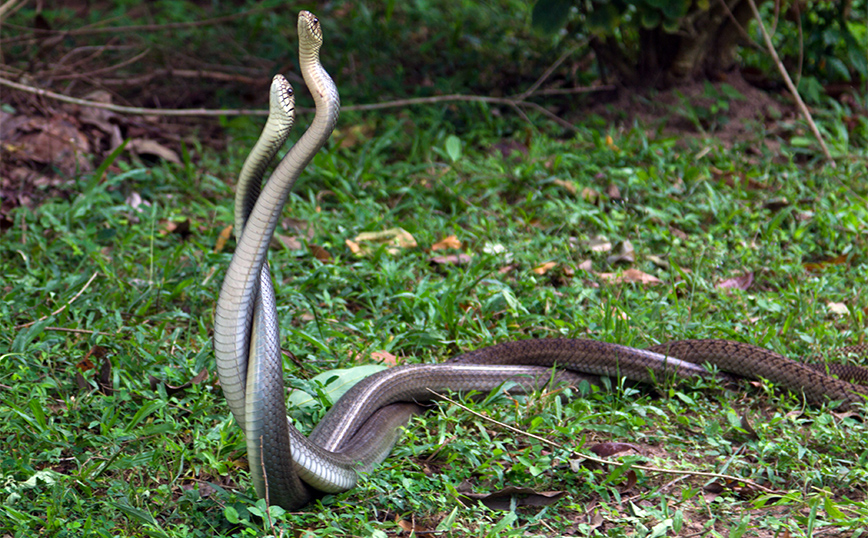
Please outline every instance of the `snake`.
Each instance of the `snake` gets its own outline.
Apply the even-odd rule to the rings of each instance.
[[[709,339],[666,342],[644,349],[587,339],[551,338],[509,341],[465,353],[443,363],[406,365],[390,368],[362,380],[341,397],[306,438],[287,417],[276,298],[266,258],[282,210],[297,179],[331,135],[340,113],[340,100],[335,83],[319,61],[323,37],[319,19],[307,10],[298,15],[299,64],[305,84],[313,96],[316,111],[309,127],[281,159],[263,186],[264,172],[285,141],[294,121],[294,95],[286,79],[277,74],[271,84],[268,122],[242,167],[236,191],[235,216],[236,246],[221,287],[215,309],[213,341],[219,381],[232,415],[245,436],[250,474],[257,495],[288,510],[296,510],[319,496],[353,489],[361,473],[372,469],[387,456],[409,418],[420,411],[419,403],[432,400],[432,391],[484,393],[506,385],[521,393],[553,384],[595,383],[601,375],[654,384],[666,379],[715,378],[729,380],[730,376],[766,379],[785,389],[800,393],[810,402],[820,404],[834,399],[846,406],[858,406],[868,400],[868,387],[845,380],[845,376],[866,378],[864,368],[834,370],[806,365],[764,348],[730,340]],[[846,347],[848,352],[868,356],[867,345]]]

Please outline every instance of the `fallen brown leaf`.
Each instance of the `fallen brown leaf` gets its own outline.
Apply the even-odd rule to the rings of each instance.
[[[633,451],[637,454],[642,454],[641,448],[637,445],[629,443],[615,442],[604,442],[593,445],[588,449],[601,458],[608,458],[616,454],[624,452]]]
[[[374,361],[384,364],[388,365],[393,366],[397,365],[397,357],[389,352],[380,350],[382,351],[375,351],[370,354],[370,358]]]
[[[532,269],[532,273],[533,272],[539,275],[543,275],[547,273],[551,269],[557,266],[557,262],[547,262],[537,267]]]
[[[559,179],[553,179],[553,183],[565,189],[569,193],[574,195],[578,191],[577,187],[573,182]]]
[[[429,262],[436,265],[464,265],[470,262],[471,256],[468,254],[460,253],[462,254],[456,254],[440,256],[436,256],[429,258]]]
[[[588,240],[585,244],[591,251],[596,252],[609,252],[612,248],[612,243],[603,237],[596,237]]]
[[[515,506],[530,506],[537,507],[548,506],[554,503],[566,494],[562,491],[549,491],[539,492],[531,488],[515,487],[508,487],[496,492],[485,494],[469,493],[465,493],[460,496],[462,500],[469,501],[469,505],[475,502],[479,502],[491,509],[498,510],[511,510],[513,503],[515,497]]]
[[[333,259],[332,255],[328,251],[322,247],[318,245],[310,243],[308,247],[309,252],[317,259],[323,263],[331,263]]]
[[[635,262],[635,252],[630,240],[625,240],[615,244],[614,253],[607,257],[607,262],[611,265],[619,263],[625,263],[629,264]]]
[[[304,246],[299,236],[291,236],[280,234],[275,234],[272,240],[272,244],[276,242],[280,246],[288,250],[300,250],[304,248]]]
[[[636,269],[631,268],[624,270],[621,274],[613,273],[597,273],[598,277],[608,282],[613,283],[637,282],[642,284],[653,285],[661,283],[661,282],[657,277],[643,272]]]
[[[754,280],[754,272],[748,272],[741,275],[727,279],[717,284],[715,288],[724,289],[733,289],[746,290],[750,288]]]
[[[128,140],[126,150],[140,156],[145,155],[151,155],[165,161],[181,165],[182,161],[175,151],[153,140],[138,138]]]
[[[588,187],[582,188],[581,195],[582,199],[592,204],[596,204],[600,200],[601,194],[597,191]]]
[[[828,302],[827,307],[830,313],[838,315],[849,315],[850,311],[846,304],[837,302]]]
[[[432,251],[440,250],[453,249],[460,249],[462,245],[455,235],[451,235],[441,240],[434,244],[431,248]]]
[[[803,267],[810,272],[818,272],[822,271],[829,266],[846,264],[848,260],[848,255],[844,254],[835,257],[815,262],[807,262],[803,264]]]
[[[352,241],[347,240],[347,245],[355,255],[367,255],[381,245],[385,245],[389,253],[396,254],[400,249],[413,248],[417,246],[415,238],[408,232],[401,228],[393,228],[378,232],[363,232],[357,235]],[[354,250],[350,243],[353,243],[359,250]],[[365,243],[371,244],[367,247]]]
[[[207,368],[203,368],[198,374],[188,381],[180,385],[176,386],[171,385],[151,375],[148,376],[150,389],[156,391],[161,384],[164,387],[167,395],[171,396],[181,392],[193,386],[201,383],[207,379],[209,375]]]
[[[214,252],[219,253],[223,251],[227,242],[232,235],[233,225],[228,225],[221,231],[215,243]]]

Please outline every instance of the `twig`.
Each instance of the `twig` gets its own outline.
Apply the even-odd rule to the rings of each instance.
[[[827,160],[834,169],[836,165],[807,107],[802,99],[780,59],[774,47],[770,37],[764,25],[754,0],[748,0],[751,8],[761,30],[767,48],[784,80],[786,85],[796,101],[797,105],[815,137],[818,141]]]
[[[677,470],[634,464],[630,464],[630,468],[652,472],[679,475],[692,475],[726,479],[746,483],[769,494],[778,493],[747,478],[711,472]],[[567,450],[564,446],[545,438],[522,430],[498,421],[471,409],[435,391],[427,389],[433,394],[439,398],[452,404],[484,420],[495,424],[520,435],[529,437],[555,448]],[[607,465],[620,466],[625,463],[605,459],[585,454],[570,451],[585,459]]]
[[[76,36],[109,33],[134,33],[172,30],[220,24],[242,18],[257,12],[275,10],[274,6],[261,7],[209,19],[192,21],[157,24],[135,25],[112,27],[99,27],[87,26],[70,30],[54,30],[48,29],[26,28],[28,33],[47,35]],[[16,36],[3,42],[8,43],[35,39],[29,36]],[[98,25],[107,21],[101,21]]]
[[[14,82],[0,77],[0,84],[25,92],[81,106],[108,110],[119,113],[137,115],[187,116],[229,116],[252,115],[267,116],[268,110],[210,109],[158,109],[138,107],[130,107],[86,100],[67,96],[50,91]]]
[[[739,33],[750,45],[752,48],[761,50],[762,48],[748,33],[743,26],[739,23],[726,1],[727,0],[719,0],[719,2],[726,12],[728,17]]]
[[[55,311],[36,320],[23,324],[14,327],[14,329],[19,329],[26,328],[46,319],[51,316],[57,315],[67,308],[71,304],[87,289],[93,280],[97,277],[99,273],[95,272],[81,289],[64,305]]]
[[[0,21],[5,16],[10,15],[22,7],[26,4],[27,0],[9,0],[0,6]]]
[[[567,58],[575,52],[581,46],[587,44],[587,40],[585,43],[577,44],[566,51],[552,64],[545,71],[529,88],[516,97],[521,100],[535,93],[535,92]]]
[[[103,335],[108,335],[108,333],[97,331],[91,330],[70,328],[58,327],[45,327],[44,330],[49,331],[66,332],[82,334]]]
[[[149,53],[151,49],[145,49],[144,51],[116,64],[96,69],[92,71],[81,73],[82,72],[53,76],[49,75],[48,78],[55,80],[62,80],[86,78],[90,78],[97,74],[111,72],[130,64],[137,62]]]
[[[153,71],[143,75],[123,78],[107,79],[103,78],[99,80],[99,83],[105,85],[128,85],[137,86],[142,85],[158,77],[169,77],[210,79],[229,82],[236,82],[249,85],[255,85],[259,84],[266,86],[268,80],[243,75],[213,71],[186,69],[176,69],[168,68]]]
[[[268,521],[269,528],[273,528],[273,524],[270,513],[269,487],[268,482],[267,473],[264,462],[264,453],[263,438],[264,436],[260,435],[259,438],[260,460],[260,464],[263,477],[265,506],[266,506],[265,511]]]
[[[222,109],[158,109],[139,107],[130,107],[86,100],[67,96],[54,92],[11,81],[0,77],[0,84],[25,92],[81,106],[103,109],[124,114],[174,116],[239,116],[243,115],[264,116],[268,114],[268,110]],[[522,98],[510,98],[457,94],[443,95],[419,98],[401,99],[379,103],[344,106],[341,111],[366,111],[415,105],[430,104],[454,101],[467,102],[479,102],[517,107],[526,107],[536,110],[565,128],[576,130],[575,126],[536,103],[527,101]],[[575,88],[563,91],[567,93],[583,93],[613,90],[615,86],[606,86]],[[306,113],[313,113],[314,109],[297,107],[295,112]]]

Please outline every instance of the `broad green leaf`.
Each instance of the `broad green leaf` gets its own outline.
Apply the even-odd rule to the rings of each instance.
[[[456,135],[451,135],[447,137],[445,144],[445,149],[449,157],[453,163],[460,159],[462,151],[461,150],[461,141]]]
[[[354,385],[363,379],[380,371],[387,369],[387,365],[371,364],[345,369],[335,369],[324,372],[310,379],[312,386],[322,385],[322,392],[331,402],[335,402]],[[319,406],[319,399],[303,390],[295,390],[289,395],[288,402],[293,408],[311,410]]]

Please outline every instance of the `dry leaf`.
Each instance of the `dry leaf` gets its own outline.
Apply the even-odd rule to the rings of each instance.
[[[827,307],[830,313],[840,315],[849,315],[850,313],[849,309],[846,304],[842,303],[832,302],[828,302]]]
[[[633,263],[635,260],[635,252],[630,240],[625,240],[616,244],[613,254],[606,258],[608,263],[613,265],[617,263]]]
[[[450,249],[460,249],[462,245],[455,235],[451,235],[434,244],[431,248],[432,251]]]
[[[635,282],[651,285],[662,283],[659,279],[652,275],[643,272],[636,269],[631,268],[626,270],[619,275],[615,273],[598,273],[598,276],[604,280],[613,283]]]
[[[151,203],[143,200],[138,192],[133,191],[125,198],[125,203],[129,206],[135,210],[140,213],[145,210],[140,206],[150,207]]]
[[[275,234],[272,239],[272,245],[276,244],[288,250],[300,250],[304,248],[304,246],[299,236],[291,236],[280,234]]]
[[[568,193],[572,194],[576,194],[578,190],[576,185],[572,182],[564,180],[558,179],[553,179],[553,183],[565,189]]]
[[[423,529],[417,529],[414,524],[409,521],[400,518],[400,516],[396,516],[395,523],[406,533],[411,533],[419,531]]]
[[[417,246],[415,238],[408,232],[401,228],[392,228],[379,232],[363,232],[357,235],[352,241],[358,249],[358,251],[354,250],[349,241],[346,243],[353,253],[359,255],[367,255],[381,245],[385,245],[389,254],[394,254],[398,253],[400,249],[413,248]],[[371,243],[370,247],[363,245],[363,243]]]
[[[323,263],[331,263],[333,259],[331,255],[327,250],[320,246],[310,243],[308,247],[309,252],[317,259]]]
[[[189,219],[185,219],[177,222],[172,220],[162,222],[162,228],[159,233],[162,235],[167,235],[171,233],[186,237],[190,235],[190,229],[191,225]]]
[[[227,242],[232,235],[233,225],[228,225],[221,231],[215,244],[214,251],[215,253],[219,253],[223,251]]]
[[[164,386],[167,395],[171,396],[181,392],[193,386],[201,383],[208,378],[209,374],[207,368],[203,368],[200,372],[189,381],[177,386],[173,386],[166,383],[153,376],[148,376],[150,389],[156,391],[161,384]]]
[[[126,150],[134,153],[138,155],[151,155],[168,162],[176,164],[183,164],[176,152],[155,141],[147,139],[136,138],[131,140],[127,143]]]
[[[659,256],[653,255],[646,255],[646,259],[661,268],[668,269],[670,266],[669,262],[663,258]]]
[[[557,266],[557,262],[547,262],[531,270],[538,275],[543,275],[547,273],[551,269]]]
[[[429,258],[429,262],[436,265],[464,265],[470,262],[471,256],[468,254],[461,253],[463,254],[456,254],[441,256],[436,256]]]
[[[588,187],[582,188],[581,195],[582,199],[590,203],[595,204],[599,200],[601,196],[599,192],[595,190]]]
[[[537,507],[548,506],[554,503],[566,494],[562,491],[547,491],[539,492],[530,488],[516,487],[508,487],[498,491],[488,494],[466,493],[462,494],[461,498],[471,504],[474,502],[479,502],[491,509],[498,510],[511,510],[514,498],[516,507],[523,506],[530,506]]]
[[[98,386],[101,393],[107,396],[111,396],[114,392],[112,380],[113,379],[112,372],[112,366],[110,358],[106,356],[102,356],[102,363],[97,381]]]
[[[593,265],[591,260],[584,260],[577,265],[577,269],[589,272],[592,271]]]
[[[619,188],[614,184],[609,184],[606,190],[607,194],[611,199],[616,200],[621,200],[621,194]]]
[[[503,244],[497,243],[486,243],[483,247],[483,252],[487,254],[501,257],[503,263],[511,264],[513,260],[513,255],[507,249]]]
[[[727,279],[717,284],[716,287],[722,289],[735,288],[733,289],[748,290],[754,281],[754,272],[748,272],[741,275]]]
[[[614,442],[604,442],[593,445],[588,449],[601,458],[608,458],[616,454],[624,452],[633,451],[637,454],[641,455],[643,450],[637,445],[628,443]]]
[[[370,356],[371,359],[377,362],[388,365],[393,366],[397,365],[397,357],[389,352],[381,350],[382,351],[376,351],[371,353]]]
[[[683,240],[688,239],[689,235],[685,232],[672,226],[669,226],[669,230],[670,232],[673,236]]]
[[[807,262],[802,265],[807,270],[813,272],[820,272],[830,265],[839,265],[847,263],[848,257],[845,253],[836,257],[816,262]]]
[[[776,212],[792,204],[785,198],[778,198],[780,199],[771,200],[765,203],[765,208],[766,208],[773,212]]]
[[[609,252],[612,248],[612,244],[605,237],[597,236],[599,237],[592,238],[585,242],[586,246],[593,252]]]

